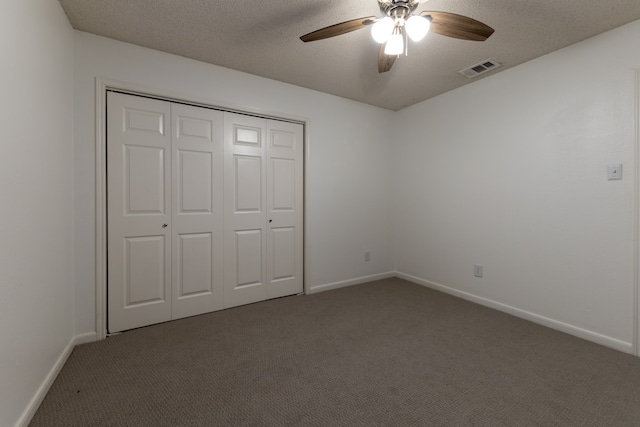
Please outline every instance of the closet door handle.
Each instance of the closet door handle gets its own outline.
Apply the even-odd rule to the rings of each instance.
[[[273,220],[271,219],[270,218],[269,223],[272,223]]]
[[[166,228],[168,225],[167,224],[163,224],[162,227],[162,228]]]

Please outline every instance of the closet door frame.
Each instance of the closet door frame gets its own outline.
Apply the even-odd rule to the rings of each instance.
[[[307,206],[308,184],[307,175],[310,155],[309,144],[309,120],[304,117],[279,113],[273,113],[260,109],[220,102],[216,100],[197,98],[156,88],[100,78],[95,78],[95,223],[95,312],[96,340],[101,340],[107,337],[107,209],[106,118],[107,111],[106,106],[107,91],[113,91],[140,96],[231,112],[252,115],[263,118],[296,123],[303,125],[303,204]],[[310,281],[309,241],[307,232],[308,212],[303,208],[303,233],[304,237],[303,252],[303,293],[308,294]]]

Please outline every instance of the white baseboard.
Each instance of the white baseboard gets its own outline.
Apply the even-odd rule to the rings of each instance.
[[[322,285],[315,286],[310,288],[306,293],[311,294],[340,288],[383,279],[394,277],[397,275],[392,271],[390,272],[383,273],[351,279],[344,281],[330,283]]]
[[[88,332],[90,333],[86,333],[77,335],[73,338],[73,345],[75,346],[88,343],[97,341],[97,336],[96,332]]]
[[[66,362],[75,346],[77,345],[96,341],[96,333],[92,332],[78,335],[72,338],[60,355],[47,375],[16,424],[16,427],[27,427],[46,395],[58,375]]]
[[[633,353],[633,347],[632,343],[626,342],[591,331],[568,324],[511,306],[465,292],[400,272],[396,272],[397,277],[423,286],[449,294],[487,307],[551,328],[616,350],[631,354]]]

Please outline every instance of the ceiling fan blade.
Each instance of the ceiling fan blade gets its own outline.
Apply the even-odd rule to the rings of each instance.
[[[465,40],[480,41],[486,40],[494,31],[494,29],[483,23],[474,19],[464,16],[452,13],[444,12],[440,12],[422,11],[420,16],[431,16],[431,24],[430,31],[446,36]]]
[[[304,42],[309,42],[328,38],[340,35],[360,29],[375,22],[376,17],[367,17],[355,19],[332,25],[312,32],[302,36],[299,38]]]
[[[379,73],[383,73],[389,71],[393,65],[398,56],[394,55],[386,55],[384,52],[386,43],[382,43],[379,51],[378,62],[378,69]]]

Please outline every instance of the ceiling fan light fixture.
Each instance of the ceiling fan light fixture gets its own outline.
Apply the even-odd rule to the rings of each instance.
[[[393,31],[395,32],[391,35],[386,43],[384,53],[391,56],[398,55],[402,54],[404,49],[404,45],[402,33],[398,31]]]
[[[435,12],[423,11],[414,15],[419,4],[429,0],[377,0],[381,15],[353,19],[328,26],[311,32],[300,37],[302,42],[310,42],[330,38],[371,26],[371,33],[376,42],[381,44],[378,50],[378,73],[388,72],[394,63],[402,53],[408,54],[409,37],[416,42],[425,37],[433,23],[434,32],[449,37],[473,41],[484,41],[494,33],[494,29],[481,22],[469,17],[447,12]]]
[[[371,32],[373,38],[376,42],[381,44],[386,42],[392,34],[395,25],[394,21],[391,17],[387,16],[377,21],[372,27]]]
[[[408,18],[405,24],[405,28],[408,36],[415,42],[422,40],[428,32],[430,28],[430,21],[426,18],[421,16],[413,15]]]

